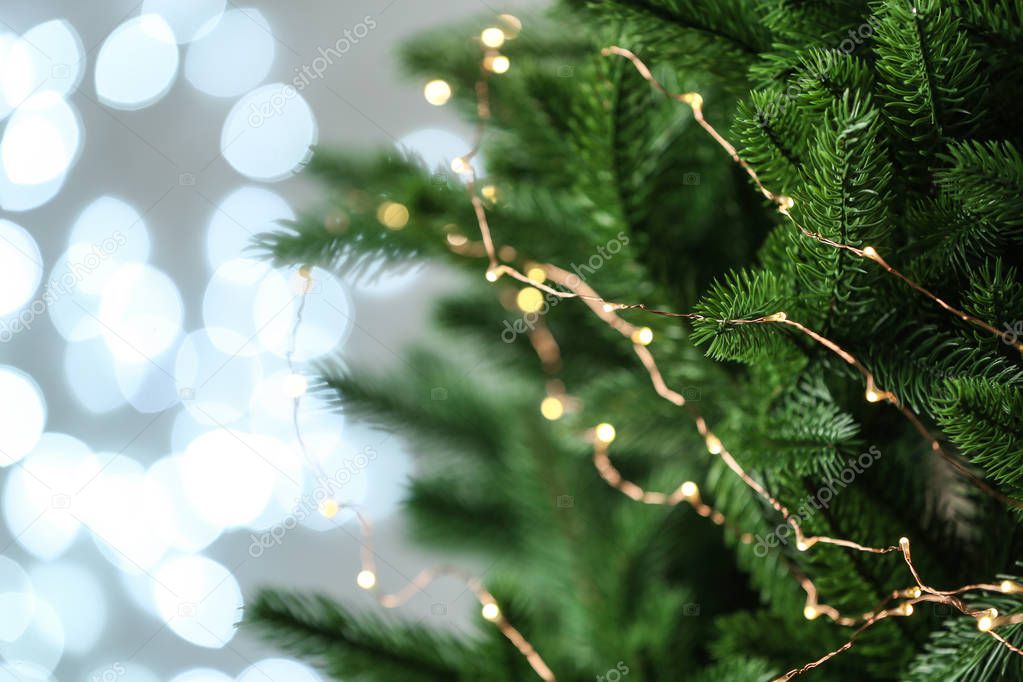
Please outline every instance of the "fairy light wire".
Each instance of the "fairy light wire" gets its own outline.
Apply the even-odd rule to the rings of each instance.
[[[488,70],[483,67],[476,89],[480,118],[476,141],[469,153],[458,160],[462,170],[469,172],[466,186],[477,220],[485,253],[489,262],[486,279],[494,283],[504,274],[560,298],[580,298],[603,321],[633,342],[634,351],[648,373],[659,396],[690,413],[711,454],[720,456],[730,470],[780,514],[795,532],[798,550],[806,551],[817,544],[829,544],[864,553],[885,554],[899,551],[918,586],[910,591],[897,591],[887,597],[878,608],[864,616],[861,623],[847,643],[817,660],[777,678],[784,681],[813,668],[852,647],[858,637],[877,622],[895,616],[910,616],[917,601],[947,601],[988,627],[987,632],[1011,651],[1023,653],[992,631],[995,620],[968,610],[953,594],[991,586],[980,584],[942,592],[926,586],[922,581],[911,558],[908,538],[902,538],[897,546],[871,547],[850,540],[825,536],[806,536],[789,510],[742,468],[720,440],[709,428],[704,418],[681,394],[667,385],[646,343],[635,342],[634,335],[638,328],[615,314],[616,310],[637,308],[666,316],[702,320],[707,318],[693,314],[668,313],[651,309],[641,304],[616,304],[604,300],[588,284],[552,264],[543,265],[554,283],[567,288],[568,292],[536,282],[512,266],[499,263],[484,204],[475,189],[475,170],[470,161],[480,149],[486,121],[490,115]],[[1000,335],[993,327],[952,307],[887,264],[871,246],[862,249],[838,243],[806,230],[794,220],[788,210],[795,204],[790,197],[775,194],[765,187],[754,170],[702,115],[702,96],[697,93],[673,94],[660,85],[639,58],[624,48],[610,47],[603,52],[626,57],[657,90],[691,107],[696,120],[748,174],[764,196],[778,205],[779,209],[805,234],[820,242],[872,260],[963,320]],[[723,321],[735,324],[778,322],[793,327],[836,354],[862,374],[867,382],[866,399],[870,402],[885,400],[899,407],[937,452],[945,454],[940,445],[912,413],[891,392],[878,389],[873,376],[853,355],[831,340],[780,313],[759,319]],[[610,485],[632,499],[649,504],[678,504],[693,493],[679,497],[685,484],[672,494],[651,492],[624,478],[611,463],[606,446],[614,437],[614,430],[610,428],[610,437],[601,437],[598,426],[595,441],[594,465],[600,476]],[[804,614],[813,618],[823,614],[841,625],[851,626],[861,620],[843,616],[834,608],[818,602],[816,585],[800,571],[797,579],[807,595]],[[884,604],[907,594],[916,596],[892,609],[883,608]],[[712,515],[714,510],[705,506],[703,515]]]

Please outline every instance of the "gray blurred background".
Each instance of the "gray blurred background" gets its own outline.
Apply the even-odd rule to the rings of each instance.
[[[151,245],[147,264],[166,274],[179,291],[184,315],[174,345],[153,361],[173,374],[174,351],[187,333],[204,328],[203,299],[214,270],[207,258],[207,232],[225,197],[242,187],[264,188],[282,197],[295,213],[317,208],[325,200],[322,188],[297,174],[270,183],[241,174],[220,152],[226,117],[244,94],[215,98],[188,80],[189,43],[177,46],[181,60],[167,93],[136,111],[110,105],[97,87],[95,68],[104,42],[121,25],[141,15],[142,3],[126,0],[90,2],[37,0],[4,4],[0,11],[0,31],[20,35],[45,22],[64,19],[80,39],[84,57],[81,82],[65,97],[78,117],[82,148],[55,197],[35,208],[13,212],[6,203],[0,217],[23,227],[39,246],[44,282],[67,247],[71,228],[87,206],[101,196],[112,196],[134,208],[144,221]],[[245,64],[266,59],[266,43],[274,49],[269,71],[248,92],[268,83],[287,82],[358,24],[376,23],[301,93],[316,122],[318,145],[339,148],[393,146],[413,132],[440,128],[468,142],[472,129],[456,120],[450,110],[426,103],[421,84],[401,77],[395,51],[404,39],[422,30],[510,11],[524,17],[537,0],[444,0],[363,0],[274,2],[255,0],[242,4],[226,3],[225,11],[244,11],[273,40],[238,43],[220,76],[231,74],[231,58]],[[40,679],[48,667],[55,680],[169,680],[192,668],[220,670],[181,679],[198,681],[235,678],[260,660],[281,655],[262,642],[238,633],[218,647],[200,647],[180,636],[151,606],[150,575],[160,564],[137,571],[122,571],[83,526],[69,547],[52,557],[39,556],[18,540],[26,525],[6,515],[0,527],[1,552],[28,576],[37,599],[51,601],[60,623],[38,615],[14,641],[0,641],[0,652],[7,662],[0,680]],[[146,466],[181,449],[172,433],[190,431],[181,403],[144,413],[125,402],[110,409],[90,410],[78,396],[84,390],[116,395],[117,383],[105,354],[79,368],[79,394],[71,389],[67,368],[70,343],[49,319],[41,319],[0,347],[0,363],[23,371],[37,383],[46,405],[45,431],[73,435],[96,453],[112,453]],[[262,585],[317,589],[373,610],[380,607],[354,583],[359,569],[360,528],[349,520],[329,530],[297,528],[257,557],[251,556],[252,528],[229,529],[198,552],[229,570],[245,597]],[[372,282],[342,277],[351,328],[335,351],[351,363],[387,368],[399,363],[401,348],[424,332],[430,300],[453,281],[447,273],[425,270]],[[373,447],[381,454],[368,468],[367,499],[377,498],[376,549],[380,585],[394,591],[421,568],[452,557],[432,556],[411,546],[395,511],[402,481],[414,467],[415,445],[345,422],[342,436],[350,450]],[[442,580],[395,615],[446,627],[465,628],[464,614],[478,605],[460,584]],[[17,598],[25,583],[9,562],[0,566],[0,599]],[[1,470],[4,496],[19,488],[7,479],[33,460],[31,455]],[[257,678],[289,682],[303,677],[268,664]],[[77,631],[99,632],[96,641],[83,650],[71,641]],[[13,62],[0,47],[0,79]],[[88,575],[82,585],[66,584],[74,575]],[[201,6],[201,0],[180,1],[178,7]],[[183,554],[169,548],[161,562]],[[198,68],[213,68],[210,61],[197,60]],[[430,144],[431,132],[415,138]],[[284,369],[277,357],[272,370]]]

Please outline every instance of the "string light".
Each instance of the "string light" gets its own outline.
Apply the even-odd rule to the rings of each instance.
[[[485,274],[485,279],[490,283],[496,282],[499,276],[498,270],[494,269],[488,269]]]
[[[451,86],[445,81],[440,79],[428,82],[424,87],[424,96],[427,102],[435,106],[443,106],[449,101],[452,94]]]
[[[407,207],[400,203],[390,201],[386,201],[379,205],[377,212],[377,218],[379,222],[387,228],[393,230],[399,230],[404,228],[409,221],[410,215]]]
[[[465,174],[470,168],[467,160],[463,157],[455,157],[450,163],[451,170],[458,174]]]
[[[483,45],[489,48],[500,48],[504,43],[506,38],[504,33],[500,28],[494,27],[488,27],[482,31],[480,38]]]
[[[510,68],[510,59],[506,56],[497,54],[499,55],[490,55],[485,58],[483,64],[485,69],[496,74],[505,74]]]
[[[495,202],[498,196],[497,189],[494,185],[486,185],[481,188],[480,194],[486,199],[491,202]]]
[[[604,444],[609,444],[616,438],[616,429],[610,424],[605,422],[597,425],[594,432],[598,441]]]
[[[507,39],[514,39],[522,29],[522,23],[516,16],[509,14],[502,14],[498,17],[505,27],[504,33]]]
[[[539,284],[543,284],[547,278],[547,273],[545,269],[539,266],[533,266],[528,269],[526,273],[527,278],[532,282]]]
[[[641,327],[634,331],[631,336],[633,343],[645,346],[650,344],[653,340],[653,331],[648,327]]]
[[[328,519],[332,519],[336,516],[340,509],[339,503],[333,499],[327,499],[320,502],[319,509],[321,515]]]
[[[492,602],[487,602],[482,605],[481,612],[483,618],[489,621],[496,621],[501,614],[500,609],[496,603]]]
[[[356,581],[359,587],[365,590],[370,590],[375,587],[377,582],[375,573],[369,570],[362,570],[357,574]]]
[[[516,296],[516,304],[521,311],[527,313],[534,313],[538,311],[543,307],[544,301],[542,293],[537,289],[533,287],[528,287],[520,290]]]
[[[702,109],[703,99],[698,92],[674,93],[666,89],[653,75],[645,63],[629,50],[615,45],[602,49],[604,56],[615,55],[628,59],[642,77],[650,83],[653,88],[668,97],[689,105],[698,124],[725,150],[735,163],[745,170],[763,196],[777,205],[780,212],[784,215],[806,236],[826,245],[849,252],[878,264],[889,274],[901,280],[909,286],[961,320],[999,337],[1004,333],[983,320],[954,307],[886,262],[873,246],[867,246],[862,249],[834,241],[807,229],[796,221],[789,210],[795,205],[793,197],[776,194],[768,189],[751,166],[739,155],[737,151],[704,117]],[[1023,340],[1013,344],[1017,351],[1023,353]]]
[[[541,401],[540,410],[543,417],[551,421],[555,421],[561,418],[564,413],[564,404],[558,397],[552,396],[548,396]]]

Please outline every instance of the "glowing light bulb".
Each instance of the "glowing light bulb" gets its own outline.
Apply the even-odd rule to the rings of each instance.
[[[817,618],[819,614],[818,610],[812,605],[809,605],[804,608],[803,615],[808,620],[813,620]]]
[[[516,16],[509,14],[502,14],[498,17],[505,26],[505,34],[507,39],[514,39],[522,29],[522,22]]]
[[[489,201],[492,202],[496,201],[497,197],[497,188],[493,185],[486,185],[482,187],[480,192],[483,197]]]
[[[713,434],[708,434],[705,439],[706,444],[708,451],[712,454],[717,455],[721,453],[723,449],[723,446],[720,440]]]
[[[481,611],[483,618],[489,621],[496,621],[500,615],[500,610],[497,604],[493,602],[487,602],[483,604]]]
[[[484,68],[496,74],[502,74],[507,72],[510,68],[510,60],[507,56],[501,55],[487,56],[484,61]]]
[[[787,213],[794,205],[794,199],[788,196],[780,196],[776,199],[779,206],[779,211],[783,213]]]
[[[446,81],[437,79],[429,82],[424,86],[424,96],[428,103],[435,106],[442,106],[448,102],[452,94],[451,87]]]
[[[986,615],[979,618],[977,622],[977,627],[979,631],[983,632],[987,632],[991,630],[994,624],[993,619],[989,616]]]
[[[909,596],[914,599],[919,598],[922,594],[922,590],[918,587],[914,587],[909,590]]]
[[[547,274],[543,267],[535,266],[528,269],[526,273],[528,279],[539,284],[544,283],[547,277]]]
[[[284,380],[284,390],[287,395],[292,398],[296,398],[300,397],[306,393],[308,386],[308,382],[305,376],[295,373],[286,376]]]
[[[610,423],[601,423],[596,426],[595,431],[596,438],[601,442],[605,444],[611,443],[616,438],[616,430]]]
[[[493,48],[498,48],[504,44],[506,38],[504,32],[500,28],[494,27],[487,27],[481,34],[481,41],[486,47]]]
[[[493,269],[488,269],[484,276],[486,280],[491,283],[496,282],[499,276],[497,271]]]
[[[1003,580],[1000,584],[1000,588],[1003,593],[1009,593],[1017,591],[1017,586],[1011,581],[1007,580]]]
[[[783,322],[787,320],[787,315],[784,311],[780,311],[767,317],[766,320],[770,322]]]
[[[542,293],[537,289],[530,286],[519,291],[516,297],[516,303],[520,310],[526,313],[533,313],[537,312],[543,307],[544,299]]]
[[[881,400],[882,394],[874,389],[872,387],[866,391],[865,396],[866,400],[871,403],[875,403]]]
[[[409,220],[409,212],[407,207],[402,204],[396,202],[386,201],[379,206],[377,212],[377,218],[380,223],[389,229],[395,230],[399,230],[405,227]]]
[[[871,246],[866,246],[863,250],[863,254],[867,257],[873,259],[877,257],[878,255],[877,251]]]
[[[604,303],[602,306],[603,312],[608,313],[612,312],[615,309],[613,304],[608,303]]]
[[[332,499],[326,499],[321,502],[319,506],[319,511],[325,518],[330,519],[335,517],[340,509],[340,506],[336,500]]]
[[[907,602],[900,605],[899,610],[903,615],[907,616],[911,616],[914,612],[914,608],[912,604]]]
[[[564,405],[560,399],[554,396],[548,396],[542,400],[540,407],[541,413],[544,418],[553,421],[557,420],[563,416],[564,412]]]
[[[650,344],[653,339],[653,331],[648,327],[642,327],[635,330],[631,336],[633,343],[645,346]]]
[[[358,586],[365,590],[369,590],[376,586],[376,576],[371,570],[363,570],[358,573],[356,580]]]
[[[698,494],[698,487],[694,482],[690,481],[685,481],[682,485],[680,489],[684,497],[688,499],[694,499]]]
[[[798,540],[796,546],[799,551],[806,551],[809,547],[809,546],[805,541],[801,540]]]
[[[906,537],[901,537],[899,540],[899,545],[904,549],[909,547],[909,539]]]
[[[450,167],[453,172],[460,174],[467,172],[469,169],[469,165],[464,157],[456,157],[450,162]]]

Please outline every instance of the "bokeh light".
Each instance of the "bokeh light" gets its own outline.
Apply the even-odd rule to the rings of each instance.
[[[207,233],[207,261],[215,269],[232,259],[242,258],[256,235],[281,229],[277,221],[295,220],[295,214],[286,201],[274,192],[259,187],[250,186],[240,188],[224,198],[214,210]]]
[[[7,661],[33,666],[37,674],[47,671],[52,672],[63,656],[65,647],[65,633],[58,613],[49,602],[36,596],[32,615],[27,627],[17,638],[8,643],[0,644],[0,652]]]
[[[40,564],[32,569],[30,575],[36,594],[51,604],[59,616],[65,636],[65,648],[68,653],[80,655],[89,651],[102,635],[107,621],[108,612],[107,601],[99,583],[93,574],[77,563],[62,561],[57,563]]]
[[[180,456],[168,456],[158,460],[149,467],[143,484],[146,489],[155,489],[158,494],[166,495],[171,503],[167,513],[156,520],[153,531],[166,537],[170,546],[179,551],[191,553],[200,551],[215,541],[221,534],[223,527],[203,519],[191,505],[185,490],[185,483],[182,476]]]
[[[203,37],[215,28],[223,13],[227,0],[145,0],[142,4],[141,15],[154,14],[161,16],[172,30],[177,42],[186,43]]]
[[[111,276],[104,287],[98,316],[104,340],[117,362],[138,363],[149,361],[171,346],[180,333],[183,315],[183,305],[177,289],[172,280],[162,272],[143,264],[129,264],[121,267]]]
[[[396,146],[399,151],[418,158],[422,161],[427,170],[433,171],[450,169],[452,160],[465,154],[471,149],[472,145],[462,137],[446,130],[435,128],[426,128],[414,131],[403,136],[397,141]],[[473,163],[478,175],[483,175],[481,162],[480,158],[474,158]]]
[[[274,316],[284,318],[291,310],[291,302],[295,295],[289,286],[288,280],[281,272],[272,270],[265,262],[246,259],[233,259],[225,262],[215,271],[208,284],[203,299],[203,317],[211,342],[223,352],[234,355],[255,355],[263,350],[259,343],[260,327],[264,320],[257,321],[256,313],[259,296],[264,295],[271,297],[273,301],[281,301],[279,314]]]
[[[195,87],[206,94],[218,97],[236,97],[256,86],[266,78],[275,57],[275,42],[269,23],[260,11],[250,7],[242,9],[232,9],[223,14],[207,34],[189,46],[185,64],[185,77]]]
[[[24,228],[10,221],[0,219],[0,315],[6,315],[20,309],[27,303],[38,287],[42,276],[42,257],[34,239]],[[0,341],[6,341],[4,330],[0,327]]]
[[[0,621],[0,643],[13,641],[22,635],[31,621],[35,608],[35,593],[29,578],[19,564],[0,554],[0,613],[4,614]]]
[[[229,424],[239,419],[247,412],[249,397],[262,376],[262,365],[257,357],[227,353],[213,344],[214,330],[208,328],[189,334],[181,344],[174,365],[174,380],[185,407],[198,423],[213,425]]]
[[[221,152],[232,167],[244,176],[265,181],[281,180],[289,176],[311,156],[311,148],[317,138],[317,126],[310,106],[293,86],[282,83],[272,83],[258,88],[241,98],[228,113],[221,137]]]
[[[144,263],[149,257],[151,247],[149,233],[145,222],[137,210],[122,200],[111,196],[101,196],[86,206],[73,224],[68,242],[69,249],[58,263],[64,263],[75,279],[74,286],[90,294],[100,294],[110,278],[120,265],[133,262]]]
[[[208,648],[222,648],[233,638],[243,602],[239,583],[227,568],[206,557],[192,555],[172,558],[162,563],[153,573],[152,592],[159,615],[174,633],[195,645]]]
[[[0,159],[6,179],[17,185],[38,185],[61,179],[77,158],[81,144],[81,129],[77,114],[59,94],[51,91],[33,95],[12,114],[0,142]]]
[[[128,20],[116,28],[103,43],[96,58],[95,73],[96,92],[101,102],[112,108],[130,110],[140,109],[155,103],[167,93],[173,84],[179,66],[179,53],[174,32],[162,16],[155,14],[146,14]]]
[[[0,96],[10,109],[20,106],[32,95],[50,91],[63,96],[71,93],[77,86],[82,77],[84,57],[81,41],[76,31],[67,21],[58,19],[39,24],[26,31],[20,39],[11,38],[6,50],[0,45]]]
[[[46,422],[46,405],[39,387],[31,377],[22,371],[12,367],[0,365],[0,466],[8,466],[22,459],[36,446],[40,439]]]
[[[64,368],[65,378],[73,396],[80,406],[94,414],[103,414],[116,409],[125,403],[125,399],[114,378],[115,368],[108,350],[103,342],[97,338],[81,342],[65,344],[64,353]]]
[[[208,668],[197,668],[180,673],[171,679],[170,682],[234,682],[234,678],[224,673]]]
[[[85,513],[84,500],[77,494],[102,470],[102,465],[85,443],[69,435],[49,432],[43,435],[35,449],[25,460],[22,466],[12,470],[5,481],[2,504],[5,522],[19,546],[40,559],[49,560],[64,554],[75,538],[81,525],[80,515]]]

